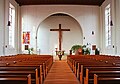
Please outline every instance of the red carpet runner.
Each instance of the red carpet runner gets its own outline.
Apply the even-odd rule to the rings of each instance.
[[[55,61],[52,66],[51,69],[48,74],[44,82],[44,84],[79,84],[79,82],[72,71],[68,65],[66,61]]]

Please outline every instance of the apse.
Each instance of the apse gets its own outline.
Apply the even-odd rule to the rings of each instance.
[[[74,44],[83,44],[83,34],[82,29],[79,23],[71,16],[67,14],[59,13],[51,15],[50,16],[45,19],[45,20],[41,22],[39,28],[38,27],[37,38],[37,50],[39,54],[46,54],[55,55],[55,52],[56,48],[59,49],[59,31],[50,31],[50,29],[59,29],[59,24],[61,24],[61,29],[70,29],[70,31],[62,31],[61,43],[61,47],[63,51],[64,50],[66,55],[69,54],[69,51]]]

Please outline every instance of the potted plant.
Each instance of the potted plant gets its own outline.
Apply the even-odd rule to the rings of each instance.
[[[89,55],[90,53],[90,48],[86,47],[86,45],[73,45],[71,49],[71,51],[77,55],[81,55],[79,54],[85,55]]]
[[[84,53],[84,48],[86,48],[86,46],[84,45],[73,45],[71,49],[73,53],[78,54],[78,50],[83,50],[81,51],[83,55]]]
[[[80,47],[81,49],[81,45],[73,45],[71,49],[74,54]]]

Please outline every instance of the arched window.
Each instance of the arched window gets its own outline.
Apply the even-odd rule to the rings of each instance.
[[[15,43],[14,37],[15,35],[15,8],[10,2],[9,7],[9,19],[8,23],[9,29],[9,45],[13,47],[14,49]]]
[[[111,24],[110,26],[111,20],[111,11],[110,4],[106,6],[105,11],[105,40],[106,44],[105,42],[107,48],[109,46],[112,44],[112,37],[111,33],[112,35],[111,28]]]

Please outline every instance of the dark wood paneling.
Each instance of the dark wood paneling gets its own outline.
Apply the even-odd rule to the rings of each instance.
[[[14,0],[20,5],[96,5],[100,6],[105,0]]]

